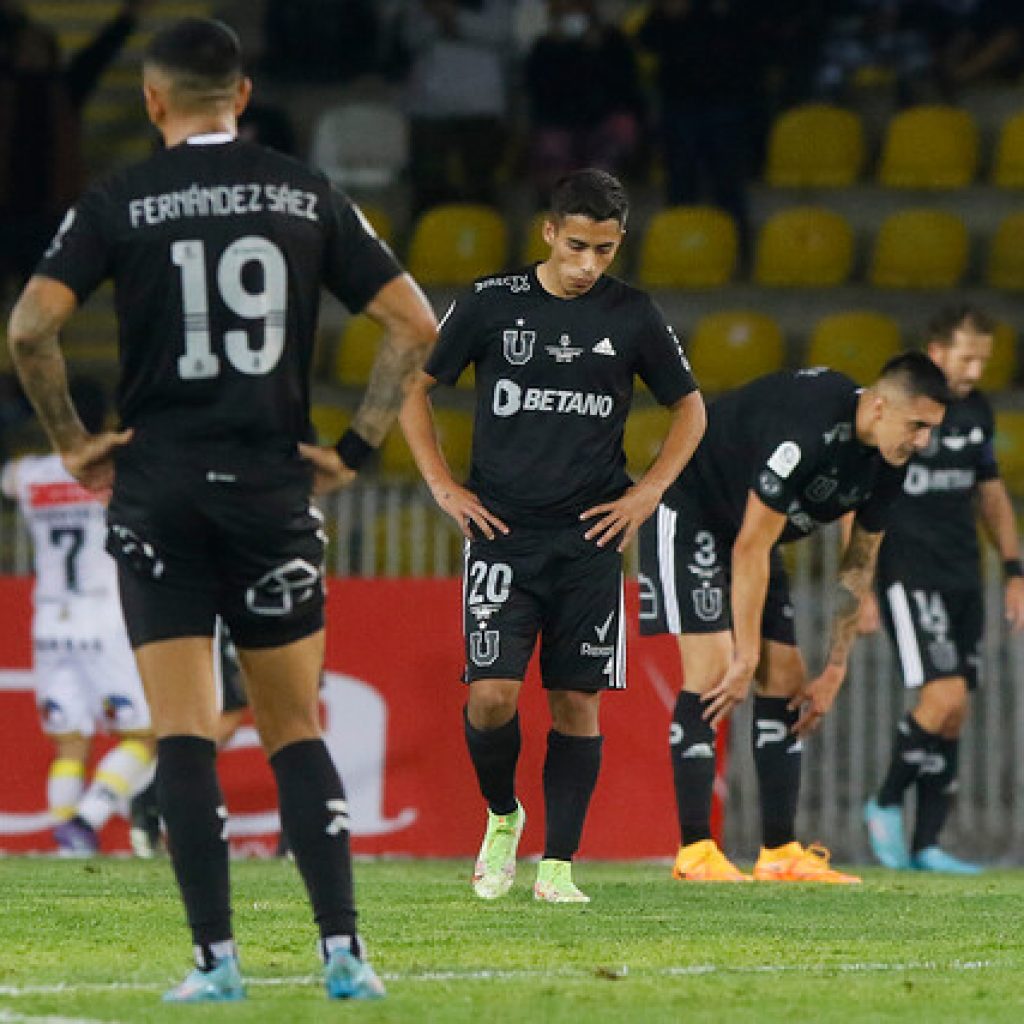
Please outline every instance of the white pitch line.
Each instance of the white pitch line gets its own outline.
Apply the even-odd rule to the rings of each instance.
[[[0,1024],[118,1024],[118,1022],[102,1021],[89,1018],[85,1018],[44,1015],[22,1014],[0,1009]]]
[[[607,965],[602,968],[542,968],[469,970],[459,969],[404,972],[379,972],[384,981],[406,983],[431,982],[511,980],[541,978],[587,978],[602,969],[625,977],[633,973],[638,977],[683,977],[716,975],[811,973],[892,973],[912,971],[941,972],[967,972],[998,968],[1017,968],[1016,962],[976,961],[955,960],[947,962],[931,961],[909,962],[850,962],[782,965],[778,964],[730,965],[699,964],[639,969],[632,973],[627,965]],[[0,997],[130,991],[161,990],[172,982],[109,982],[57,983],[50,985],[0,985]],[[246,978],[246,984],[251,987],[312,986],[321,984],[318,974],[271,978]]]

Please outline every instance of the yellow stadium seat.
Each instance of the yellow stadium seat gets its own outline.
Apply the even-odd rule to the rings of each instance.
[[[825,366],[846,374],[860,384],[865,385],[872,383],[887,360],[899,352],[901,345],[901,334],[899,325],[892,317],[871,311],[849,311],[826,316],[818,322],[811,337],[805,360],[807,366]]]
[[[377,205],[360,202],[356,206],[381,240],[391,245],[394,240],[393,225],[391,217],[384,209]]]
[[[626,422],[624,434],[624,449],[627,460],[627,467],[632,475],[637,476],[646,471],[658,453],[670,423],[670,413],[662,406],[634,408]]]
[[[542,232],[546,215],[543,211],[534,214],[529,223],[526,232],[523,237],[520,255],[520,264],[533,264],[546,260],[550,253],[550,249],[544,240]]]
[[[849,277],[853,259],[853,232],[847,220],[839,213],[820,207],[795,207],[777,212],[764,224],[759,235],[755,256],[754,281],[760,285],[790,287],[829,287],[843,284]]]
[[[893,288],[940,288],[957,286],[966,271],[968,253],[967,229],[959,217],[949,212],[926,209],[912,209],[893,213],[883,222],[874,246],[869,273],[869,282],[876,287]]]
[[[1018,496],[1024,496],[1024,411],[1007,410],[997,412],[995,420],[995,436],[994,447],[1001,474],[1011,492]]]
[[[956,107],[940,105],[922,105],[910,108],[894,116],[888,124],[878,174],[879,184],[896,188],[950,189],[964,187],[974,180],[978,162],[978,130],[973,118],[967,111]]]
[[[863,126],[860,116],[851,111],[827,104],[808,104],[785,111],[775,119],[770,133],[765,180],[767,184],[776,187],[801,188],[833,188],[849,186],[857,180],[863,167],[865,151]]]
[[[408,266],[410,273],[422,284],[429,286],[462,285],[470,283],[473,279],[500,271],[507,260],[507,230],[501,215],[494,209],[482,204],[444,204],[425,212],[416,223],[410,244]]]
[[[1012,326],[1004,321],[998,321],[994,330],[992,355],[978,384],[981,389],[987,391],[998,391],[1010,388],[1015,380],[1018,366],[1016,333]]]
[[[782,332],[773,318],[761,313],[750,311],[732,311],[706,315],[698,321],[687,350],[693,372],[700,387],[705,391],[714,393],[738,386],[764,374],[780,369],[783,363],[784,347]]]
[[[317,435],[317,443],[334,445],[350,424],[352,416],[350,410],[338,406],[318,403],[314,403],[311,408],[311,420]]]
[[[991,241],[986,269],[986,284],[992,287],[1010,290],[1024,290],[1024,210],[1007,215],[1001,222]]]
[[[472,414],[454,409],[441,408],[434,411],[434,417],[441,446],[449,466],[458,480],[464,478],[469,468],[472,442]],[[400,428],[397,424],[390,432],[381,448],[380,471],[383,476],[414,477],[417,473],[415,462]]]
[[[722,286],[729,282],[735,271],[737,256],[737,231],[731,215],[711,206],[678,206],[662,210],[655,214],[648,223],[641,247],[638,280],[646,287],[677,287],[700,288]]]
[[[991,179],[994,185],[1005,188],[1024,188],[1024,110],[1008,118],[1002,126],[993,163]]]
[[[377,347],[383,332],[382,327],[368,316],[360,315],[349,320],[344,328],[335,353],[334,364],[334,378],[338,384],[354,387],[363,387],[367,383],[376,355]]]

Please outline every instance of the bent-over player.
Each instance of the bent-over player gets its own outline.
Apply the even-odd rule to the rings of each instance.
[[[856,634],[858,603],[869,587],[889,508],[899,492],[909,457],[926,446],[933,429],[941,421],[949,396],[942,372],[922,354],[908,353],[890,360],[873,386],[860,390],[849,378],[824,368],[770,374],[726,395],[710,406],[708,430],[690,465],[667,493],[656,515],[640,531],[641,632],[677,634],[685,679],[672,716],[670,744],[681,843],[672,872],[677,880],[738,882],[747,878],[730,863],[711,837],[710,817],[715,766],[714,730],[756,682],[752,739],[761,805],[763,844],[753,874],[759,880],[852,883],[860,880],[831,869],[825,848],[800,844],[794,835],[803,737],[831,707],[844,677],[849,651]],[[828,661],[820,675],[810,682],[796,641],[788,581],[777,545],[794,541],[855,510],[853,533],[840,568]]]

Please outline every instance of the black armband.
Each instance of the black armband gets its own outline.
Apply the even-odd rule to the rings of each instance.
[[[1003,560],[1003,571],[1006,578],[1020,577],[1024,576],[1024,561],[1019,558],[1011,558]]]
[[[345,466],[357,472],[368,460],[372,456],[376,449],[371,445],[359,434],[350,428],[346,430],[335,446],[335,448]]]

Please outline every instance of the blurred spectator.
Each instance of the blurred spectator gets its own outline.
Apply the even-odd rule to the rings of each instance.
[[[407,0],[399,14],[398,33],[408,58],[406,107],[410,118],[410,171],[414,214],[440,203],[456,201],[496,202],[496,175],[505,154],[507,104],[506,57],[512,46],[512,0]]]
[[[738,227],[742,254],[748,258],[750,239],[746,181],[751,164],[754,112],[762,80],[760,46],[752,20],[746,16],[739,0],[654,0],[637,36],[639,44],[657,57],[656,85],[659,102],[666,177],[666,201],[671,205],[696,203],[706,199],[732,215]]]
[[[139,14],[154,0],[124,0],[118,15],[63,67],[57,37],[51,28],[31,18],[22,4],[9,0],[0,0],[0,290],[12,275],[18,284],[29,276],[55,230],[62,214],[78,195],[83,179],[80,145],[80,116],[82,107],[135,28]]]
[[[962,18],[960,30],[952,36],[942,53],[940,63],[943,82],[951,90],[983,82],[1016,80],[1024,70],[1024,4],[1019,0],[978,0]]]
[[[949,0],[844,0],[835,11],[823,45],[822,62],[817,75],[816,93],[823,98],[839,102],[847,98],[851,88],[864,71],[879,73],[893,84],[896,101],[903,105],[931,98],[935,83],[934,45],[936,37],[948,30],[948,19],[957,15]]]
[[[821,62],[821,48],[828,23],[828,0],[772,0],[768,3],[752,2],[748,9],[764,54],[765,76],[764,112],[769,118],[779,111],[807,101],[813,92],[815,75]]]
[[[263,61],[264,69],[279,78],[316,82],[347,82],[363,74],[377,70],[381,29],[378,9],[372,0],[287,0],[287,2],[270,2],[266,4]]]
[[[618,28],[602,24],[594,0],[549,0],[549,28],[532,46],[525,64],[525,85],[529,106],[531,176],[542,202],[546,202],[551,188],[565,173],[590,165],[619,175],[638,145],[643,107],[635,58],[629,42]]]

